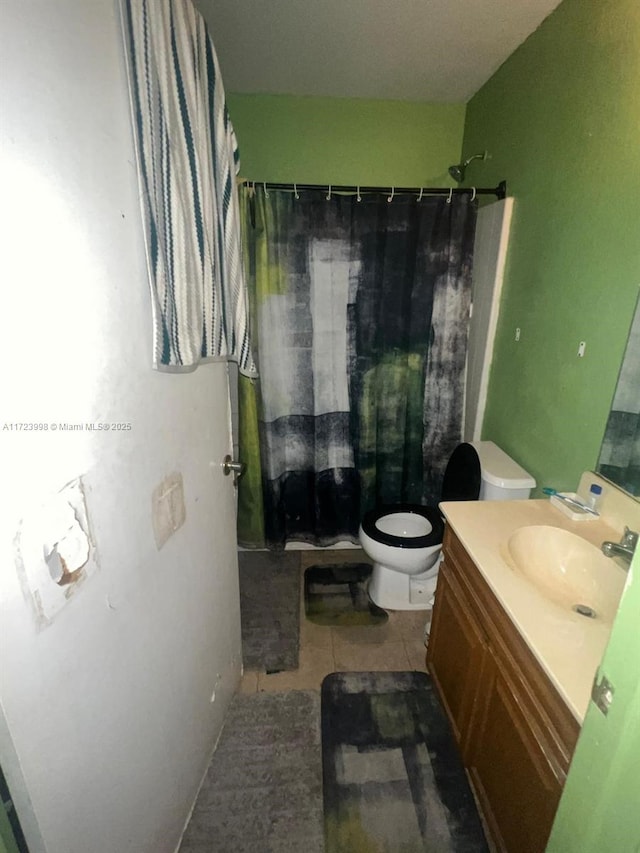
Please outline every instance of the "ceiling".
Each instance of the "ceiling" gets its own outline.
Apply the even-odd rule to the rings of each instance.
[[[371,98],[433,102],[467,102],[504,61],[559,4],[560,0],[193,0],[207,22],[215,46],[227,92]]]

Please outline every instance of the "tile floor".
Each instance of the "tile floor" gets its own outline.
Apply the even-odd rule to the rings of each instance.
[[[299,666],[297,670],[267,674],[263,672],[245,671],[240,687],[242,693],[277,691],[319,689],[326,674],[337,671],[396,671],[411,670],[426,671],[425,662],[424,628],[429,615],[428,611],[393,611],[389,613],[389,620],[383,625],[356,627],[338,627],[320,626],[305,619],[303,585],[301,582],[300,613],[300,639]],[[341,550],[327,549],[323,551],[300,551],[300,569],[302,576],[307,567],[313,564],[368,560],[360,549]]]

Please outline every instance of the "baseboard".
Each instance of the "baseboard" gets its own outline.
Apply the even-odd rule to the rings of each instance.
[[[221,726],[214,744],[208,756],[204,771],[194,796],[192,804],[189,810],[177,843],[174,853],[179,853],[180,848],[189,823],[192,817],[199,794],[204,783],[212,760],[222,734],[224,726],[224,721],[222,726]],[[237,693],[241,678],[243,668],[241,662],[240,667],[240,676],[233,692],[232,697]]]

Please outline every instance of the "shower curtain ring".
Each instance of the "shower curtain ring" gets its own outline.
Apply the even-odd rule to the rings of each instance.
[[[269,198],[269,194],[267,190],[267,186],[266,182],[263,182],[263,186],[265,197],[265,198]]]
[[[446,199],[447,204],[451,204],[453,191],[453,188],[450,188],[449,193],[447,200]]]
[[[422,186],[420,189],[420,192],[417,199],[417,202],[419,202],[422,200],[424,188]]]
[[[328,193],[326,197],[326,200],[329,201],[331,200],[331,196],[332,192],[331,188],[331,184],[329,184],[328,189]]]
[[[294,197],[295,199],[299,199],[299,195],[297,189],[297,185],[298,184],[294,183]]]
[[[469,199],[473,202],[475,200],[476,196],[476,188],[474,187],[472,187],[472,192],[471,199]]]
[[[387,202],[392,202],[395,192],[394,187],[392,187],[391,190],[391,195],[387,198]]]
[[[361,202],[362,198],[361,199],[360,188],[358,184],[357,189],[357,202]]]

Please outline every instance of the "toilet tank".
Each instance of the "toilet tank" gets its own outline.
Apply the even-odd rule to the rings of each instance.
[[[481,483],[480,500],[505,500],[528,499],[532,490],[536,485],[536,481],[516,462],[492,441],[475,441],[469,443],[475,448],[479,458],[481,470]]]

